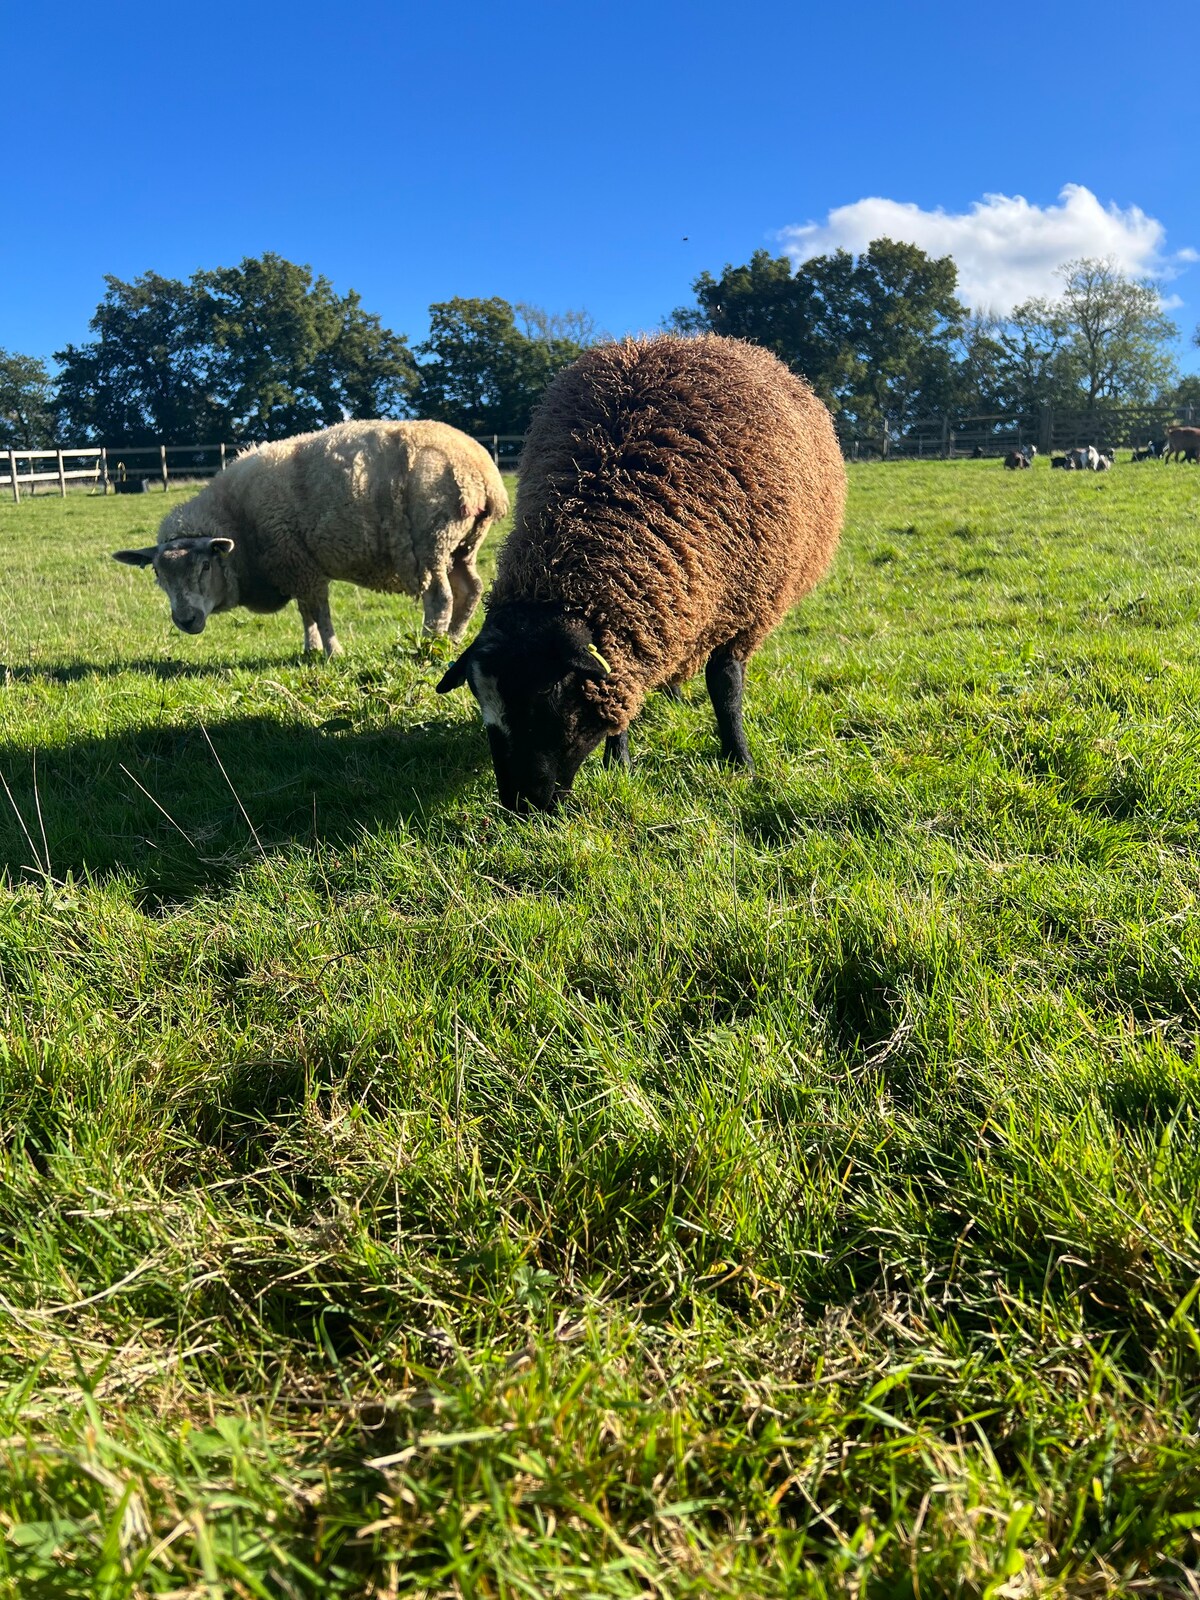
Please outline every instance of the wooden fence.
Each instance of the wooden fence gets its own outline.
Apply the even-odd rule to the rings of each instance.
[[[134,486],[148,488],[153,485],[166,491],[172,478],[176,481],[212,476],[223,469],[242,447],[222,443],[213,445],[161,445],[130,447],[85,446],[35,450],[12,447],[0,454],[0,489],[7,488],[19,505],[23,489],[32,496],[40,485],[56,485],[59,495],[65,496],[68,482],[89,481],[95,493],[124,492]]]
[[[1141,447],[1164,436],[1169,425],[1193,425],[1200,407],[1136,406],[1099,408],[1091,412],[1059,410],[1047,404],[1034,412],[965,416],[938,416],[916,419],[895,430],[886,424],[875,430],[858,429],[851,423],[836,422],[838,433],[846,459],[950,459],[971,455],[1000,456],[1025,444],[1035,444],[1042,455],[1091,444],[1102,450]]]
[[[89,482],[95,493],[125,492],[133,486],[168,489],[170,482],[213,476],[223,470],[245,446],[223,443],[206,445],[198,444],[36,449],[12,448],[0,451],[0,490],[9,489],[15,502],[19,504],[23,490],[33,496],[39,485],[56,487],[61,497],[66,495],[68,482]],[[502,469],[514,470],[523,436],[490,434],[475,436]]]
[[[1025,444],[1035,443],[1042,454],[1092,443],[1101,449],[1136,448],[1164,435],[1169,425],[1199,421],[1200,407],[1189,405],[1177,408],[1157,406],[1111,408],[1092,412],[1059,412],[1047,405],[1037,412],[915,419],[900,429],[861,430],[838,421],[838,436],[847,459],[949,459],[975,455],[999,456]],[[7,488],[18,505],[23,491],[34,495],[39,485],[55,487],[65,497],[68,482],[91,482],[94,493],[125,492],[134,487],[168,489],[170,482],[207,477],[220,473],[246,446],[222,443],[200,444],[0,450],[0,490]],[[515,470],[523,440],[520,435],[475,435],[501,469]]]

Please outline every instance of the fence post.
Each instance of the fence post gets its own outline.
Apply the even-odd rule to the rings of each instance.
[[[60,494],[60,498],[65,498],[66,494],[66,485],[64,469],[63,453],[61,449],[56,450],[56,459],[59,482]]]
[[[941,452],[943,459],[949,459],[950,455],[950,435],[949,420],[948,416],[944,416],[942,420]]]
[[[17,479],[16,458],[15,450],[9,448],[8,453],[9,466],[11,478],[11,485],[14,503],[20,504],[20,493]]]
[[[164,443],[160,445],[161,471],[164,492],[167,492],[168,484],[168,471],[166,447]]]
[[[108,494],[109,482],[106,447],[101,447],[100,452],[100,470],[102,493],[106,498]]]
[[[881,439],[881,459],[887,460],[889,441],[889,428],[886,418],[882,424]]]
[[[226,465],[226,447],[224,442],[221,442],[219,448],[219,471],[224,472]]]

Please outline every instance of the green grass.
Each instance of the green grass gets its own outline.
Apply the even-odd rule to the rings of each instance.
[[[298,616],[217,618],[199,640],[171,631],[162,595],[106,552],[151,538],[163,500],[48,499],[0,510],[0,767],[13,795],[0,824],[0,1596],[123,1597],[1195,1595],[1200,1560],[1200,920],[1200,473],[1123,465],[1109,476],[1007,473],[987,462],[855,468],[847,534],[833,574],[751,664],[746,702],[757,776],[726,774],[699,685],[678,705],[656,698],[635,729],[632,775],[588,765],[559,821],[501,814],[471,702],[433,694],[445,650],[420,642],[415,604],[340,588],[334,605],[345,661],[303,664]]]

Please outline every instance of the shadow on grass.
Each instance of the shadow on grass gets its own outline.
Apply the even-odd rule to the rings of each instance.
[[[295,653],[286,653],[249,659],[192,661],[166,658],[150,658],[120,659],[102,662],[74,661],[67,664],[41,666],[0,662],[0,682],[70,684],[92,677],[107,678],[135,673],[165,681],[218,676],[233,670],[253,672],[289,668],[304,658],[298,649]]]
[[[220,888],[258,851],[255,834],[266,852],[289,845],[348,842],[374,827],[407,823],[420,832],[437,825],[438,814],[487,763],[486,747],[470,723],[443,721],[362,729],[297,725],[257,715],[194,728],[144,728],[97,738],[83,738],[37,754],[36,768],[28,745],[0,743],[0,766],[14,801],[0,795],[0,873],[13,877],[38,869],[47,855],[52,876],[123,873],[141,881],[145,909],[169,908],[173,901]]]

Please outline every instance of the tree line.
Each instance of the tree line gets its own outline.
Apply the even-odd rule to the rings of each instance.
[[[585,311],[555,314],[502,299],[456,298],[430,306],[428,336],[415,346],[311,269],[270,253],[180,280],[149,272],[129,282],[111,276],[89,327],[93,338],[55,353],[56,376],[37,357],[0,351],[0,446],[39,448],[55,443],[237,442],[285,437],[349,418],[416,415],[443,420],[472,433],[521,434],[549,379],[600,335]],[[846,425],[859,431],[900,430],[918,416],[1030,412],[1043,404],[1080,411],[1133,403],[1200,404],[1200,377],[1180,378],[1169,345],[1179,335],[1153,282],[1128,278],[1107,261],[1084,258],[1062,267],[1060,295],[1029,300],[1004,317],[969,312],[957,296],[957,270],[951,257],[933,258],[917,247],[881,237],[858,257],[841,250],[797,264],[764,251],[693,281],[693,302],[673,311],[666,325],[682,332],[717,331],[763,344],[809,381]]]
[[[185,282],[149,272],[129,282],[108,275],[104,297],[90,322],[91,340],[55,352],[56,377],[37,358],[0,351],[0,445],[39,448],[55,442],[113,444],[243,442],[287,437],[350,418],[421,416],[441,419],[472,432],[524,433],[533,406],[553,374],[572,361],[598,335],[586,312],[552,313],[499,299],[455,299],[430,306],[430,334],[415,348],[364,308],[356,291],[340,296],[328,279],[272,253],[231,267],[197,272]]]
[[[881,237],[858,257],[842,250],[800,263],[759,250],[746,265],[726,267],[719,278],[703,272],[693,285],[695,303],[675,310],[670,322],[681,331],[715,330],[764,344],[810,381],[832,410],[856,431],[875,432],[885,424],[897,432],[918,417],[1031,413],[1046,403],[1067,410],[1096,412],[1108,406],[1157,402],[1179,405],[1200,401],[1200,377],[1180,378],[1170,347],[1180,331],[1164,311],[1156,284],[1123,275],[1110,260],[1078,259],[1059,268],[1060,294],[1027,300],[1005,316],[969,312],[957,296],[957,270],[952,257],[933,258],[915,246]]]

